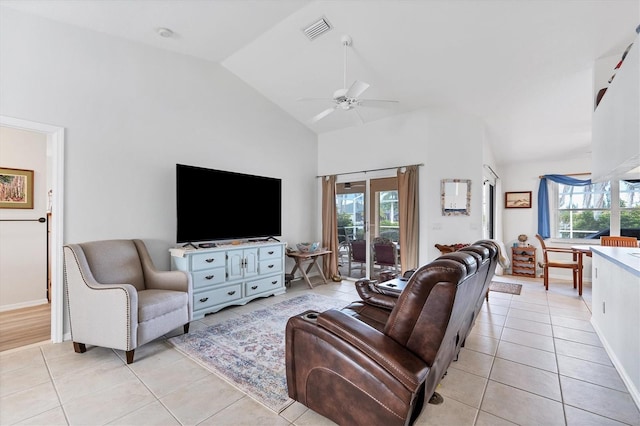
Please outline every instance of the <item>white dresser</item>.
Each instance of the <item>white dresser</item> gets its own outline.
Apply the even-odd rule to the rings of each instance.
[[[193,319],[203,318],[205,314],[216,312],[227,306],[244,304],[256,298],[285,293],[284,272],[284,251],[285,243],[275,242],[261,242],[236,245],[225,245],[207,249],[171,248],[172,269],[184,271],[190,274],[193,285]]]

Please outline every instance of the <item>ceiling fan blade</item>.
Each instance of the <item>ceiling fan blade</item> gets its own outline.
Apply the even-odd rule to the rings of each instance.
[[[310,120],[312,124],[322,119],[328,115],[336,110],[337,106],[336,104],[336,106],[325,110],[315,116]]]
[[[358,111],[357,109],[358,108],[354,109],[353,110],[358,118],[360,123],[360,124],[364,124],[365,122],[362,116]]]
[[[350,86],[345,95],[346,97],[351,98],[358,98],[370,85],[367,83],[357,80]]]
[[[333,100],[329,98],[299,98],[295,100],[298,101],[304,101],[302,102],[309,101],[318,101],[333,102]]]
[[[391,100],[369,99],[362,99],[358,101],[358,105],[366,107],[390,107],[394,105],[392,104],[396,104],[400,102],[396,100]]]

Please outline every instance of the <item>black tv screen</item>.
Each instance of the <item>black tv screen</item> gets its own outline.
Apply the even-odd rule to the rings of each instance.
[[[177,218],[177,243],[184,243],[208,241],[274,237],[281,235],[281,179],[237,173],[233,172],[176,164]]]

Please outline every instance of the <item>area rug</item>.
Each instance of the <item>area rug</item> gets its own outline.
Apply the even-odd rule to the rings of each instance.
[[[315,294],[305,294],[252,312],[202,329],[168,339],[177,349],[212,372],[216,373],[233,385],[274,412],[279,413],[293,402],[288,396],[286,381],[285,354],[285,329],[288,319],[307,310],[315,310],[321,312],[331,308],[341,308],[347,305],[346,301]]]
[[[522,285],[520,284],[505,283],[492,281],[489,288],[491,292],[492,291],[505,293],[517,295],[520,295],[522,287]]]

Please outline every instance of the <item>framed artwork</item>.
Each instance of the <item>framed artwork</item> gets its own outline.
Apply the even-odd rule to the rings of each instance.
[[[467,179],[441,179],[441,197],[442,215],[447,216],[470,215],[471,184],[471,180]]]
[[[34,191],[34,170],[29,170],[5,168],[0,167],[0,208],[7,209],[34,209],[33,195]]]
[[[531,208],[532,191],[522,191],[520,192],[505,192],[505,208]]]

